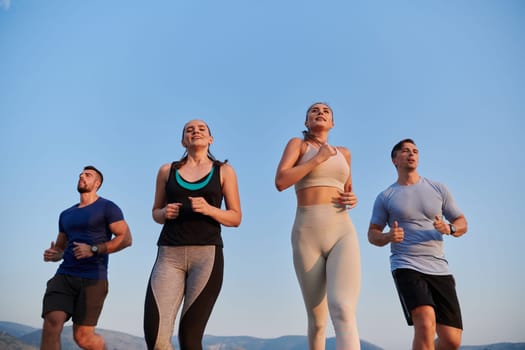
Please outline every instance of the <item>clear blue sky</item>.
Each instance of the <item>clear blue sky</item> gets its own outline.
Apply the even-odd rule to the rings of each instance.
[[[503,341],[525,341],[523,249],[525,243],[523,205],[525,106],[525,1],[259,1],[241,0],[205,1],[117,1],[0,0],[0,205],[2,237],[0,319],[40,327],[41,300],[47,279],[53,275],[58,265],[42,262],[43,251],[57,235],[59,212],[78,201],[75,182],[83,165],[94,164],[104,172],[105,182],[99,193],[120,205],[132,229],[134,246],[110,257],[110,292],[98,327],[142,335],[142,311],[146,285],[156,252],[156,241],[161,228],[151,218],[155,177],[161,164],[177,159],[184,153],[179,141],[183,124],[192,117],[206,119],[216,139],[211,151],[220,159],[228,158],[238,175],[244,217],[240,228],[225,229],[225,285],[206,332],[215,335],[246,335],[266,338],[305,333],[305,314],[291,259],[290,232],[296,207],[293,189],[278,193],[273,186],[275,170],[286,142],[302,132],[305,110],[314,101],[328,101],[333,108],[336,125],[329,142],[348,147],[353,155],[353,178],[360,205],[350,212],[359,234],[362,258],[362,285],[358,314],[360,337],[388,349],[408,349],[413,332],[405,323],[389,271],[389,248],[372,247],[365,238],[374,197],[396,179],[388,154],[394,142],[412,136],[420,148],[420,174],[448,185],[469,221],[469,234],[459,239],[446,238],[445,247],[464,313],[464,344],[481,344]]]

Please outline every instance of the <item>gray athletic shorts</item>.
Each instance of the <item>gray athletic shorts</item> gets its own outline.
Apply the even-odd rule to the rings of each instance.
[[[57,274],[47,282],[47,286],[43,301],[42,319],[48,312],[55,311],[63,311],[68,315],[67,320],[72,319],[74,324],[88,326],[96,326],[103,307],[104,301],[108,292],[108,280],[96,280],[83,278],[67,275]]]

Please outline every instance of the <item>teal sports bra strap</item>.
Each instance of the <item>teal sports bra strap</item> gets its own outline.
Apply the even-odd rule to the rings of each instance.
[[[177,168],[175,174],[176,180],[179,185],[184,188],[191,191],[195,190],[199,190],[205,187],[210,181],[214,173],[215,167],[216,166],[212,166],[211,170],[204,180],[196,183],[191,183],[184,180],[180,175]]]

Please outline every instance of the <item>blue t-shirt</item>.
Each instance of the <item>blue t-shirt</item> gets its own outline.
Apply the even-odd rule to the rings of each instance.
[[[64,233],[67,237],[67,245],[64,251],[63,261],[57,270],[57,274],[64,274],[91,279],[106,280],[107,278],[108,254],[97,254],[91,257],[82,259],[76,259],[73,252],[74,242],[93,245],[109,241],[112,237],[112,233],[109,228],[110,224],[124,219],[121,209],[111,201],[100,197],[96,201],[89,205],[81,208],[76,204],[61,213],[59,219],[59,232]]]
[[[450,222],[463,214],[446,187],[440,183],[421,177],[416,184],[405,186],[394,183],[378,195],[374,204],[372,216],[370,223],[383,227],[387,225],[392,227],[395,220],[404,230],[404,240],[398,243],[391,243],[391,254],[390,259],[392,271],[399,268],[410,268],[427,274],[440,275],[450,275],[443,248],[443,235],[432,226],[436,215],[443,216]]]

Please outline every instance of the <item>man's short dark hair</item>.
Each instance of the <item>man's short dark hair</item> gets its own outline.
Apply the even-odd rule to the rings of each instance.
[[[84,167],[84,170],[92,170],[96,172],[99,175],[100,179],[100,184],[98,188],[100,188],[103,182],[103,174],[95,167],[91,165],[88,165]]]
[[[392,149],[391,153],[391,157],[392,159],[396,156],[396,152],[402,149],[404,143],[409,143],[415,145],[416,145],[414,141],[411,139],[409,137],[398,142]]]

